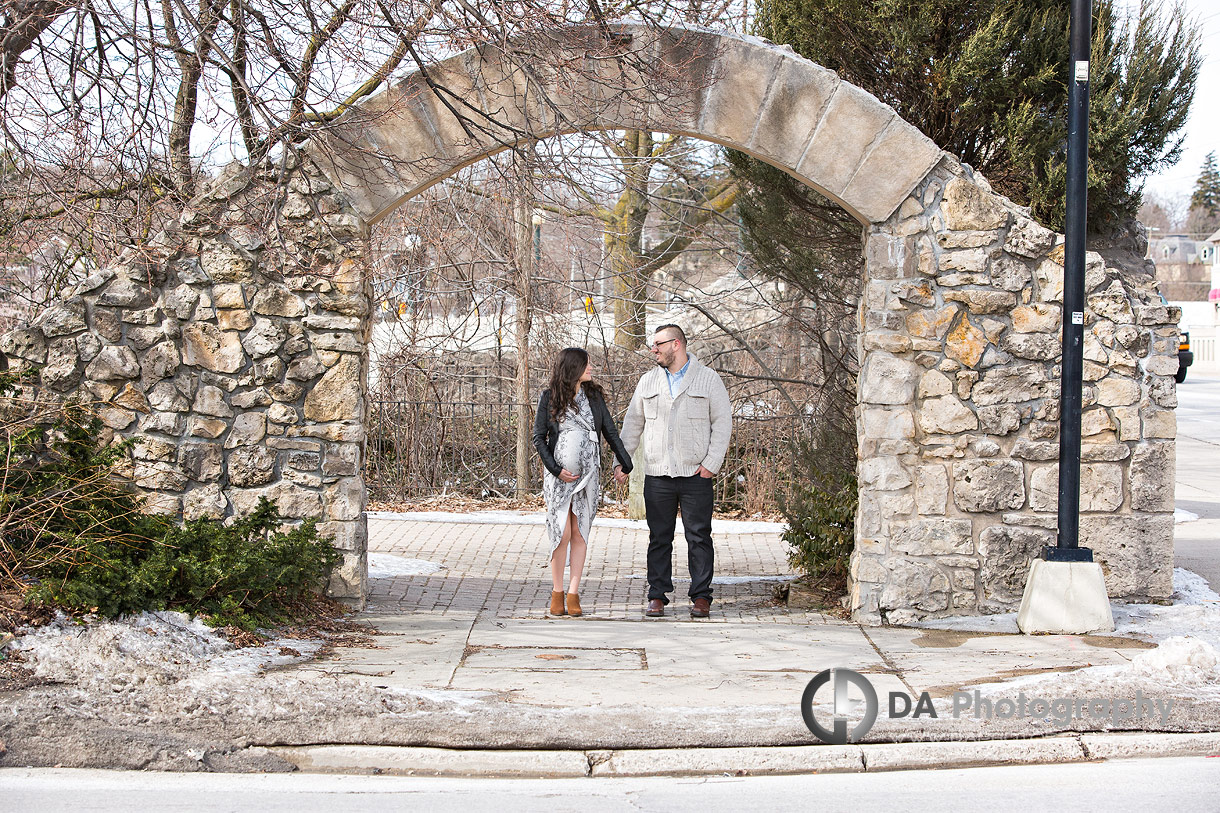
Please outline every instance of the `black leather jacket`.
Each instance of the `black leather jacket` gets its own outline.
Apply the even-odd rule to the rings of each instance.
[[[534,446],[548,471],[558,477],[563,468],[556,462],[553,454],[558,440],[559,426],[553,420],[550,413],[550,388],[542,390],[538,405],[533,435]],[[630,472],[633,466],[619,435],[618,429],[603,399],[594,393],[588,393],[590,406],[599,437],[608,441],[624,472]]]

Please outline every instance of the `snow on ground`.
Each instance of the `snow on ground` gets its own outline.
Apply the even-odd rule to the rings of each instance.
[[[1220,649],[1220,596],[1210,588],[1206,580],[1194,573],[1181,568],[1174,568],[1174,605],[1133,604],[1112,604],[1116,631],[1111,634],[1138,637],[1158,643],[1176,636],[1185,636],[1199,639]]]
[[[1195,521],[1199,519],[1198,515],[1180,508],[1175,508],[1174,515],[1174,523],[1177,524]]]
[[[247,676],[307,658],[321,646],[321,641],[277,640],[260,647],[239,649],[201,621],[181,612],[147,612],[114,620],[94,621],[86,625],[61,615],[53,623],[33,631],[14,642],[13,647],[27,655],[36,676],[50,681],[105,688],[113,692],[131,691],[142,686],[162,685],[189,679],[205,682],[220,677]],[[298,652],[297,656],[281,652],[281,648]]]
[[[55,706],[48,713],[129,721],[172,720],[174,725],[189,728],[192,720],[233,717],[250,720],[308,719],[341,713],[358,718],[443,710],[447,713],[462,713],[472,697],[452,697],[391,688],[370,694],[366,683],[340,675],[318,679],[286,667],[312,660],[322,645],[322,640],[278,639],[259,647],[237,648],[203,622],[175,612],[155,612],[81,624],[64,617],[15,639],[9,646],[23,653],[26,665],[41,679],[63,687],[47,701]]]
[[[1188,636],[1201,639],[1215,647],[1220,647],[1220,598],[1201,576],[1181,568],[1174,568],[1174,604],[1169,605],[1112,603],[1111,607],[1116,627],[1115,632],[1098,634],[1138,638],[1157,643],[1175,636]],[[913,623],[914,627],[972,632],[1019,633],[1016,622],[1017,612],[984,616],[964,616],[930,619]]]
[[[52,623],[17,639],[12,646],[26,655],[37,677],[53,681],[69,683],[105,683],[116,691],[143,683],[162,684],[176,681],[203,667],[208,661],[234,649],[233,645],[201,621],[181,613],[157,612],[130,616],[120,621],[98,621],[86,625],[61,615]]]
[[[1179,723],[1189,719],[1193,705],[1220,702],[1220,652],[1211,644],[1197,638],[1174,636],[1160,642],[1156,648],[1138,653],[1128,664],[1090,667],[1075,671],[1022,677],[976,687],[982,696],[1011,698],[1023,694],[1029,697],[1056,698],[1074,697],[1105,701],[1128,701],[1141,695],[1152,697],[1172,696],[1178,709],[1176,717],[1171,706],[1165,709],[1162,724],[1172,721]],[[1149,722],[1155,719],[1151,709],[1145,715]]]
[[[1158,647],[1135,654],[1129,664],[1091,667],[1073,672],[1023,677],[982,687],[985,694],[1010,696],[1012,690],[1035,691],[1044,696],[1130,697],[1136,692],[1188,691],[1198,700],[1220,701],[1220,597],[1201,576],[1180,567],[1174,570],[1174,603],[1170,605],[1138,604],[1112,604],[1112,610],[1116,627],[1115,632],[1098,635],[1131,637],[1157,643]],[[1016,613],[1001,615],[937,619],[916,623],[917,627],[967,631],[1017,633]]]
[[[445,566],[434,562],[383,553],[369,553],[368,558],[368,574],[370,579],[390,578],[398,576],[430,575],[445,570]]]
[[[457,524],[545,525],[545,515],[540,512],[486,511],[463,513],[422,511],[418,512],[367,512],[368,519],[450,523]],[[714,534],[781,533],[787,529],[786,523],[743,520],[731,520],[713,519],[712,530]],[[596,517],[593,524],[598,527],[619,528],[647,530],[646,521],[607,517]],[[681,533],[682,523],[678,521],[676,533]]]

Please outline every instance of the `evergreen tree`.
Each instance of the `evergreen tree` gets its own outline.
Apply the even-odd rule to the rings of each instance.
[[[1220,171],[1217,167],[1216,156],[1214,151],[1208,153],[1196,181],[1190,202],[1191,209],[1199,211],[1207,216],[1214,217],[1220,215]]]
[[[1069,6],[1058,0],[760,0],[756,33],[786,45],[877,96],[945,149],[982,172],[998,192],[1032,208],[1036,217],[1051,227],[1061,228],[1066,177],[1066,137]],[[1181,8],[1147,2],[1132,19],[1116,14],[1113,0],[1096,0],[1094,7],[1090,101],[1089,224],[1093,232],[1110,232],[1137,212],[1144,177],[1176,162],[1201,60],[1198,35]]]

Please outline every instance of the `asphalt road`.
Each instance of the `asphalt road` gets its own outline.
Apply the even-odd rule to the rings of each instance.
[[[1175,524],[1175,564],[1199,574],[1208,580],[1213,590],[1220,592],[1220,376],[1195,375],[1193,368],[1184,383],[1178,385],[1176,477],[1176,507],[1199,516],[1198,520]]]
[[[941,770],[761,777],[511,780],[317,775],[182,774],[70,770],[0,769],[0,808],[9,813],[128,813],[133,810],[203,813],[256,810],[262,813],[330,813],[426,810],[436,813],[567,811],[689,811],[817,809],[822,810],[863,810],[899,809],[907,813],[938,813],[948,810],[1092,812],[1167,810],[1177,813],[1213,813],[1220,788],[1220,758],[1192,757],[1048,765]]]

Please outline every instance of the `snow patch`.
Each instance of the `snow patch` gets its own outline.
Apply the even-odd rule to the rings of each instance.
[[[145,724],[151,719],[170,721],[177,727],[206,726],[218,719],[239,720],[258,729],[286,720],[321,720],[343,715],[367,718],[442,712],[469,714],[477,696],[390,688],[371,693],[366,682],[344,675],[314,676],[280,668],[311,659],[323,645],[319,639],[279,639],[258,647],[238,649],[199,619],[175,612],[157,612],[81,624],[62,616],[49,625],[26,633],[11,644],[24,654],[27,666],[39,677],[63,687],[49,700],[48,713]]]
[[[1159,646],[1133,656],[1130,662],[1122,665],[1095,666],[1068,673],[1028,676],[979,687],[986,695],[1010,696],[1013,689],[1033,688],[1042,696],[1129,697],[1137,690],[1158,694],[1185,690],[1198,700],[1220,700],[1220,597],[1200,575],[1181,568],[1174,568],[1174,603],[1170,605],[1136,604],[1113,604],[1112,609],[1116,626],[1115,632],[1097,634],[1135,638],[1156,642]],[[923,628],[1017,633],[1015,612],[1001,615],[928,620],[914,625]]]
[[[131,690],[143,684],[166,684],[182,679],[214,658],[234,649],[233,645],[200,620],[179,612],[147,612],[117,620],[102,620],[83,625],[61,614],[53,622],[18,639],[13,646],[27,655],[36,676],[55,682],[98,685],[104,684],[114,691]]]
[[[1173,605],[1113,603],[1111,607],[1116,627],[1114,632],[1096,634],[1137,638],[1157,642],[1176,636],[1196,637],[1220,648],[1220,597],[1201,576],[1181,568],[1175,568]],[[977,632],[1019,633],[1016,620],[1017,613],[1013,613],[979,616],[960,616],[922,620],[909,625],[917,628]]]
[[[1220,701],[1220,652],[1208,642],[1184,636],[1175,636],[1161,642],[1157,648],[1137,654],[1128,664],[1090,667],[1073,672],[1022,677],[978,687],[981,693],[988,696],[1011,696],[1014,689],[1047,697],[1127,698],[1139,691],[1149,695],[1188,694],[1193,702]]]
[[[1133,658],[1129,666],[1117,667],[1163,685],[1214,686],[1220,689],[1220,651],[1207,642],[1183,636],[1175,636],[1164,641],[1155,649],[1143,652]]]
[[[1175,604],[1199,605],[1220,604],[1220,596],[1210,586],[1206,579],[1199,575],[1183,568],[1174,568],[1174,594]]]
[[[431,561],[404,557],[383,553],[370,553],[368,557],[368,574],[370,579],[390,578],[402,576],[430,575],[445,570],[445,566]]]
[[[1174,515],[1174,523],[1177,524],[1195,521],[1199,519],[1198,515],[1180,508],[1175,508]]]
[[[1133,604],[1112,606],[1116,629],[1111,635],[1137,637],[1156,642],[1160,642],[1179,636],[1199,639],[1215,647],[1220,647],[1220,597],[1201,576],[1181,568],[1174,568],[1174,605]]]
[[[322,646],[319,640],[277,639],[258,647],[239,649],[203,621],[178,612],[157,611],[111,620],[99,620],[83,625],[60,614],[53,623],[33,631],[14,642],[14,646],[26,655],[36,676],[50,681],[103,689],[116,693],[127,693],[147,687],[179,683],[202,687],[243,675],[247,676],[307,659]]]

